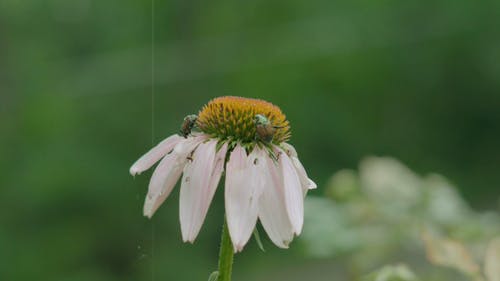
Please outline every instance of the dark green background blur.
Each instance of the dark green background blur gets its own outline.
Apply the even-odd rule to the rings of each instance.
[[[195,245],[182,244],[178,222],[178,190],[174,192],[151,221],[142,217],[141,212],[150,172],[134,178],[127,173],[130,165],[154,143],[176,132],[184,115],[195,113],[214,96],[229,95],[262,98],[280,106],[292,123],[293,141],[308,172],[320,187],[312,196],[321,196],[323,186],[331,174],[341,168],[355,168],[359,160],[365,155],[389,155],[397,158],[419,173],[438,172],[451,179],[476,209],[496,208],[500,182],[500,1],[466,1],[448,0],[426,1],[352,1],[348,0],[326,1],[156,1],[154,15],[154,98],[152,94],[152,1],[122,0],[61,0],[35,1],[1,0],[0,9],[0,280],[205,280],[216,265],[218,238],[223,212],[223,195],[219,191]],[[236,259],[234,280],[324,280],[335,280],[318,272],[337,263],[302,259],[301,248],[295,242],[289,251],[275,249],[265,238],[266,253],[260,252],[252,241]]]

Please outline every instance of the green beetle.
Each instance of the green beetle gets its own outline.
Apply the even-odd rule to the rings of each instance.
[[[256,139],[260,140],[267,143],[271,142],[277,129],[282,127],[274,126],[273,126],[270,120],[265,116],[261,114],[257,114],[254,118],[254,122],[256,130]]]
[[[185,117],[181,126],[179,133],[179,135],[184,137],[185,138],[190,135],[192,130],[196,124],[198,117],[199,116],[192,114],[194,115],[189,115]]]

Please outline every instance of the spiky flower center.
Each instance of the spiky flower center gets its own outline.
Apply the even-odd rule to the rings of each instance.
[[[253,143],[262,141],[262,131],[272,135],[271,142],[277,144],[287,141],[290,137],[290,127],[285,115],[281,112],[280,108],[264,100],[239,97],[227,96],[213,99],[201,109],[198,115],[197,126],[203,132],[221,140],[238,141],[244,143]],[[265,130],[257,131],[255,119],[259,114],[270,120]]]

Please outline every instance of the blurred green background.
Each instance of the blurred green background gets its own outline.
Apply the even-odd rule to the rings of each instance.
[[[129,166],[153,144],[177,131],[183,116],[196,112],[213,97],[228,95],[262,98],[280,106],[292,124],[292,139],[309,174],[320,187],[309,196],[322,196],[327,179],[340,168],[354,168],[365,155],[389,155],[399,159],[419,174],[437,172],[446,175],[476,210],[498,209],[500,153],[500,2],[495,0],[477,1],[438,0],[434,1],[323,1],[156,1],[152,25],[152,1],[35,0],[1,0],[0,6],[0,280],[205,280],[216,265],[223,200],[220,189],[199,237],[194,245],[182,244],[178,222],[178,191],[174,192],[150,222],[140,214],[150,172],[134,179],[128,173]],[[275,249],[265,237],[266,253],[261,253],[253,241],[236,258],[234,276],[236,280],[347,280],[343,268],[334,260],[304,258],[299,243],[293,243],[289,251]],[[320,274],[325,268],[341,273],[336,279]],[[152,65],[152,39],[154,25],[154,69]]]

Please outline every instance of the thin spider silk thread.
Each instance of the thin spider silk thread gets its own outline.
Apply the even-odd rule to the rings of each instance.
[[[155,1],[151,0],[151,144],[154,148],[155,138],[155,129],[154,124],[155,106],[154,108],[155,100],[155,28],[154,30]],[[155,223],[153,219],[151,222],[151,280],[154,281],[155,279],[155,255],[154,251],[155,247]]]

